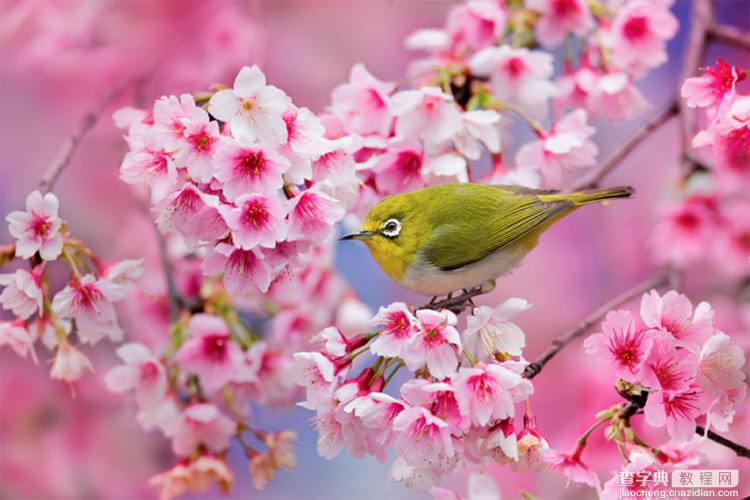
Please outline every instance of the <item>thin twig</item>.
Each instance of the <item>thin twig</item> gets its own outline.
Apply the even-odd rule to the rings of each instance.
[[[678,106],[676,98],[670,105],[659,113],[655,115],[649,120],[608,158],[598,167],[591,171],[576,182],[570,189],[570,191],[576,191],[596,187],[602,179],[618,166],[622,160],[626,157],[644,141],[650,134],[668,121],[678,113]]]
[[[173,267],[169,257],[165,237],[154,223],[154,227],[158,240],[160,257],[166,281],[169,313],[170,323],[174,323],[178,318],[181,301],[174,277]]]
[[[94,107],[84,114],[70,136],[66,139],[58,153],[39,183],[38,188],[42,193],[46,193],[52,190],[61,173],[70,163],[74,153],[79,145],[82,138],[93,128],[108,105],[117,97],[143,77],[139,77],[136,79],[130,79],[112,88],[98,101]]]
[[[750,34],[733,26],[721,24],[713,24],[708,31],[708,36],[712,39],[747,50],[750,50]]]
[[[529,379],[533,378],[538,375],[546,364],[551,359],[561,350],[571,342],[586,333],[592,326],[598,322],[611,310],[622,305],[652,289],[659,288],[667,284],[669,277],[665,274],[661,274],[635,286],[601,306],[588,316],[576,326],[559,337],[552,342],[551,346],[526,367],[524,376]]]

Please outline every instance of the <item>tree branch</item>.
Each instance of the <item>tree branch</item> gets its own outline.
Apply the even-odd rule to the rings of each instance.
[[[659,113],[643,124],[641,128],[637,131],[598,167],[576,181],[569,191],[577,191],[596,187],[600,181],[618,166],[622,160],[626,157],[643,142],[654,131],[659,128],[673,117],[677,115],[679,110],[676,98],[670,105]]]
[[[179,294],[174,277],[173,267],[169,257],[166,240],[158,227],[154,223],[154,227],[158,240],[160,257],[166,281],[170,323],[174,323],[179,318],[179,311],[182,301]]]
[[[732,26],[717,23],[710,26],[708,33],[710,39],[722,42],[746,50],[750,50],[750,34],[747,33],[733,26]]]
[[[546,364],[551,359],[561,350],[571,342],[586,333],[591,327],[602,319],[609,311],[622,305],[650,290],[664,286],[668,283],[668,276],[665,272],[657,276],[639,284],[630,289],[601,306],[588,316],[576,326],[559,337],[552,342],[551,346],[526,367],[524,374],[526,378],[531,379],[538,375]]]
[[[707,431],[703,426],[698,425],[696,428],[696,435],[704,436],[710,440],[715,442],[732,450],[738,457],[750,459],[750,449],[710,430]],[[620,413],[621,418],[630,418],[641,410],[646,405],[648,394],[644,392],[640,394],[628,396],[628,402]]]
[[[144,77],[139,77],[136,79],[129,79],[119,85],[112,88],[98,101],[94,107],[82,116],[77,126],[63,144],[61,148],[39,183],[38,188],[43,194],[52,190],[61,173],[70,163],[74,153],[79,145],[82,139],[94,126],[98,121],[101,115],[111,102],[136,82]]]

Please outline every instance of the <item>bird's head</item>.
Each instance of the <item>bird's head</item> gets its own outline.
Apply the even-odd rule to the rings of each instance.
[[[343,236],[341,240],[361,240],[367,245],[374,258],[388,274],[398,280],[412,261],[416,252],[429,235],[429,231],[424,226],[426,221],[420,214],[413,197],[406,194],[387,197],[373,207],[367,215],[360,231],[354,232]]]

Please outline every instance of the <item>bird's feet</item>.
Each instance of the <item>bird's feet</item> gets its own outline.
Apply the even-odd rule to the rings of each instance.
[[[494,280],[488,280],[481,285],[470,289],[463,289],[461,294],[454,296],[452,291],[445,299],[439,300],[437,296],[433,298],[424,308],[439,310],[440,309],[448,309],[456,313],[460,312],[467,308],[476,306],[473,300],[476,296],[488,293],[494,290],[496,285]]]

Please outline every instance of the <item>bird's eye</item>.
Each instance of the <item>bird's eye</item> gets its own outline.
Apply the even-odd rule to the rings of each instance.
[[[400,222],[396,219],[389,219],[384,223],[382,232],[386,237],[391,238],[397,237],[401,230],[401,226]]]

